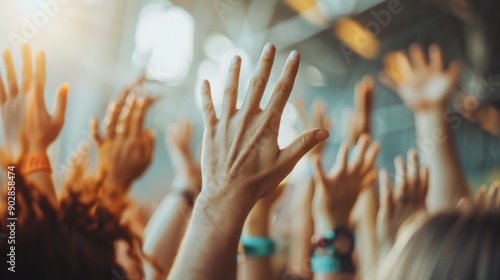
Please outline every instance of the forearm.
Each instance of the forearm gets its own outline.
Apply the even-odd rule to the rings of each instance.
[[[172,193],[166,195],[156,210],[146,226],[143,249],[145,254],[158,264],[159,264],[162,270],[158,271],[148,263],[145,263],[145,273],[147,279],[165,279],[168,275],[172,266],[177,253],[188,222],[191,215],[191,207],[186,199],[181,195],[177,193]]]
[[[358,270],[360,275],[372,275],[372,271],[376,268],[380,253],[379,252],[375,223],[378,209],[376,193],[374,188],[370,187],[361,192],[356,205],[364,205],[356,209],[356,214],[358,217],[358,222],[355,229],[356,235],[356,245],[359,264]]]
[[[293,215],[291,221],[291,240],[288,257],[287,267],[287,271],[291,273],[306,276],[310,276],[310,268],[308,263],[310,260],[312,247],[311,246],[311,238],[314,233],[314,224],[312,216],[312,205],[313,181],[309,178],[302,180],[302,185],[295,186],[300,189],[294,189],[294,196],[292,206]]]
[[[350,268],[354,269],[354,266],[352,258],[352,252],[347,258],[343,260],[337,255],[339,248],[337,247],[340,243],[341,247],[346,246],[345,240],[332,240],[328,241],[338,245],[331,245],[321,248],[320,245],[317,245],[313,254],[311,267],[313,272],[313,279],[318,280],[350,280],[355,278],[354,270],[345,270]],[[326,233],[334,229],[343,228],[348,229],[348,222],[339,222],[348,219],[337,219],[330,217],[318,215],[319,217],[315,221],[315,236],[324,238]],[[340,267],[334,268],[331,264],[326,266],[325,266],[324,260],[330,261],[335,260]],[[330,252],[325,255],[325,250],[333,250],[334,253]],[[335,234],[335,238],[338,238],[339,233],[336,229]],[[354,237],[353,239],[349,242],[354,242]],[[336,246],[333,248],[329,246]]]
[[[212,279],[235,279],[236,275],[236,258],[237,248],[245,219],[249,212],[252,206],[244,202],[239,204],[234,202],[232,198],[228,197],[223,197],[211,198],[202,192],[196,201],[191,219],[185,236],[181,244],[180,250],[168,279],[189,279],[193,280]]]
[[[58,208],[58,201],[52,177],[52,172],[50,160],[47,154],[46,149],[42,148],[35,149],[29,149],[28,155],[24,159],[22,171],[28,181],[32,182],[35,187],[47,198],[54,207]]]
[[[314,233],[314,226],[310,211],[303,210],[307,212],[296,216],[292,219],[291,236],[291,240],[288,257],[287,267],[287,271],[293,274],[302,275],[310,275],[309,261],[311,256],[311,238]]]
[[[238,269],[242,271],[238,273],[238,280],[255,280],[270,279],[274,279],[273,271],[271,264],[271,257],[264,258],[254,258],[248,259],[238,265]]]
[[[273,271],[271,263],[273,257],[269,256],[270,257],[251,257],[245,258],[244,262],[238,264],[238,269],[242,271],[238,273],[238,280],[250,280],[273,279]],[[265,207],[257,209],[258,205],[256,205],[248,217],[244,227],[244,235],[252,237],[260,237],[269,238],[269,221],[270,209],[261,209]]]
[[[455,147],[453,131],[445,119],[445,109],[435,109],[427,112],[416,114],[417,141],[419,148],[420,156],[424,163],[428,165],[430,169],[430,175],[429,188],[427,198],[427,206],[430,211],[434,211],[445,208],[454,208],[460,199],[469,193],[466,178],[460,164],[458,154]]]

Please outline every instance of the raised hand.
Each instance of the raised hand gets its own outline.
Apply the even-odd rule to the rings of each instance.
[[[261,109],[259,105],[266,88],[272,68],[276,50],[271,43],[264,48],[258,68],[252,79],[244,102],[240,110],[236,109],[241,61],[237,55],[232,61],[224,94],[223,106],[220,118],[216,117],[208,80],[202,83],[202,96],[204,127],[202,158],[202,190],[196,202],[191,220],[181,248],[171,273],[168,279],[236,279],[236,262],[235,257],[239,239],[246,217],[259,198],[264,197],[273,192],[281,181],[290,173],[298,161],[315,146],[329,137],[329,133],[323,129],[313,129],[303,134],[286,148],[280,150],[277,140],[282,114],[292,90],[300,62],[300,55],[296,50],[291,53],[280,78],[275,87],[269,103],[265,109]],[[221,250],[194,250],[197,244],[209,243]]]
[[[138,98],[128,93],[131,91],[125,91],[116,103],[110,104],[107,114],[105,133],[101,134],[98,121],[95,117],[92,121],[91,127],[94,140],[98,147],[99,163],[99,171],[101,176],[105,176],[106,185],[124,193],[128,190],[134,180],[140,177],[151,163],[153,158],[155,143],[155,135],[153,130],[148,130],[144,129],[145,117],[148,109],[153,104],[155,100],[149,97],[143,98]]]
[[[334,165],[328,174],[324,171],[320,157],[316,158],[316,187],[314,195],[314,216],[316,233],[322,234],[327,231],[341,226],[348,227],[350,213],[364,185],[365,186],[371,185],[376,178],[376,174],[374,167],[380,147],[378,143],[372,143],[370,135],[364,134],[360,138],[354,150],[354,158],[349,162],[348,157],[349,147],[349,143],[343,143],[340,148]]]
[[[498,181],[494,181],[491,185],[488,191],[484,188],[477,194],[476,199],[476,203],[477,205],[482,204],[484,205],[485,209],[492,210],[496,209],[500,209],[500,182]]]
[[[332,129],[333,123],[332,119],[328,115],[327,106],[325,100],[317,100],[314,104],[309,114],[306,105],[305,101],[302,97],[296,100],[295,104],[302,122],[304,128],[309,129],[316,128],[320,128],[324,129],[328,131]],[[311,150],[309,154],[312,156],[315,155],[321,155],[326,145],[326,141],[320,143]]]
[[[353,112],[351,116],[350,123],[347,136],[351,143],[357,143],[361,135],[365,133],[370,133],[371,126],[372,122],[372,114],[374,98],[374,82],[372,76],[365,76],[362,80],[358,82],[355,88],[354,103],[354,108]]]
[[[298,69],[301,56],[295,50],[291,53],[283,72],[266,109],[262,110],[259,105],[269,78],[275,54],[275,47],[269,44],[262,56],[257,72],[251,82],[244,104],[240,110],[236,109],[241,61],[239,57],[234,58],[230,67],[228,80],[225,91],[222,114],[220,120],[216,117],[211,97],[210,86],[206,80],[202,85],[202,97],[205,126],[202,159],[203,188],[202,192],[214,196],[235,196],[252,206],[259,198],[271,193],[274,189],[294,167],[297,162],[301,158],[315,146],[330,136],[325,129],[314,129],[305,133],[284,149],[280,150],[276,141],[282,114],[291,92]]]
[[[475,210],[485,211],[496,210],[500,210],[500,181],[496,180],[491,185],[488,190],[487,185],[482,185],[477,191],[474,197],[467,196],[461,199],[458,204],[459,208],[466,211]]]
[[[454,134],[449,122],[445,118],[451,98],[457,87],[462,66],[459,62],[454,61],[445,69],[442,52],[436,45],[431,45],[429,49],[429,62],[420,46],[413,44],[409,52],[409,58],[401,52],[388,56],[386,67],[380,76],[381,81],[397,92],[406,105],[414,112],[416,132],[420,150],[421,160],[434,172],[430,175],[427,207],[430,212],[446,209],[454,209],[461,198],[469,195],[469,188],[454,144]]]
[[[23,67],[21,83],[19,84],[15,69],[12,55],[9,50],[5,50],[3,54],[6,67],[7,77],[7,90],[0,74],[0,104],[7,145],[8,149],[14,149],[19,150],[19,145],[22,137],[26,137],[27,151],[29,154],[36,153],[45,153],[48,147],[57,137],[64,123],[69,88],[69,84],[63,84],[59,90],[53,115],[49,114],[46,107],[44,98],[45,92],[46,71],[45,66],[45,56],[42,51],[37,54],[35,71],[33,71],[31,48],[26,44],[23,48]]]
[[[431,45],[429,49],[429,59],[427,59],[423,49],[417,44],[410,46],[409,57],[404,52],[397,52],[386,57],[386,66],[379,76],[382,82],[397,93],[408,107],[416,113],[435,108],[446,108],[458,84],[462,67],[458,61],[453,61],[446,70],[443,55],[439,47],[435,45]]]
[[[393,188],[388,172],[385,170],[381,170],[379,176],[380,198],[380,205],[377,220],[377,233],[379,244],[380,254],[382,258],[390,251],[395,241],[397,232],[404,221],[419,211],[426,209],[425,203],[429,181],[429,168],[420,166],[417,150],[410,150],[408,153],[408,164],[406,164],[403,157],[397,157],[395,160],[396,173],[395,178],[395,184]]]
[[[489,103],[485,103],[481,104],[477,97],[473,95],[467,95],[465,96],[460,96],[460,97],[457,103],[460,107],[459,114],[460,112],[461,116],[470,121],[476,123],[483,129],[489,133],[496,136],[500,136],[500,111],[496,107]]]
[[[175,176],[173,184],[172,184],[174,188],[191,191],[198,194],[201,189],[201,173],[200,160],[199,156],[195,156],[191,151],[191,144],[193,141],[193,137],[194,129],[193,125],[190,121],[186,120],[176,124],[171,124],[168,128],[165,136],[171,162],[174,168]]]

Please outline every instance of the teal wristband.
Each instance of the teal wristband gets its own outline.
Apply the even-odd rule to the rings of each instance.
[[[247,236],[241,236],[241,242],[244,249],[244,253],[246,258],[260,258],[272,256],[276,251],[276,245],[274,241],[269,237]]]
[[[312,257],[311,262],[311,269],[313,273],[335,273],[339,272],[341,268],[341,264],[339,259],[335,257],[331,256],[321,256],[317,255]]]

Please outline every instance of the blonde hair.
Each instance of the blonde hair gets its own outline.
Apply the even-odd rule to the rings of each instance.
[[[462,212],[457,210],[439,213],[429,217],[421,217],[402,230],[392,251],[381,265],[378,279],[389,280],[429,280],[492,279],[500,279],[500,211],[478,211]]]

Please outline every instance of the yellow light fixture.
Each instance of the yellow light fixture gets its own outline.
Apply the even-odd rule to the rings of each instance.
[[[358,54],[367,59],[374,59],[379,54],[380,50],[380,45],[379,41],[375,35],[370,32],[368,28],[365,27],[358,22],[350,18],[345,18],[338,21],[334,28],[334,30],[339,39],[351,49]]]

